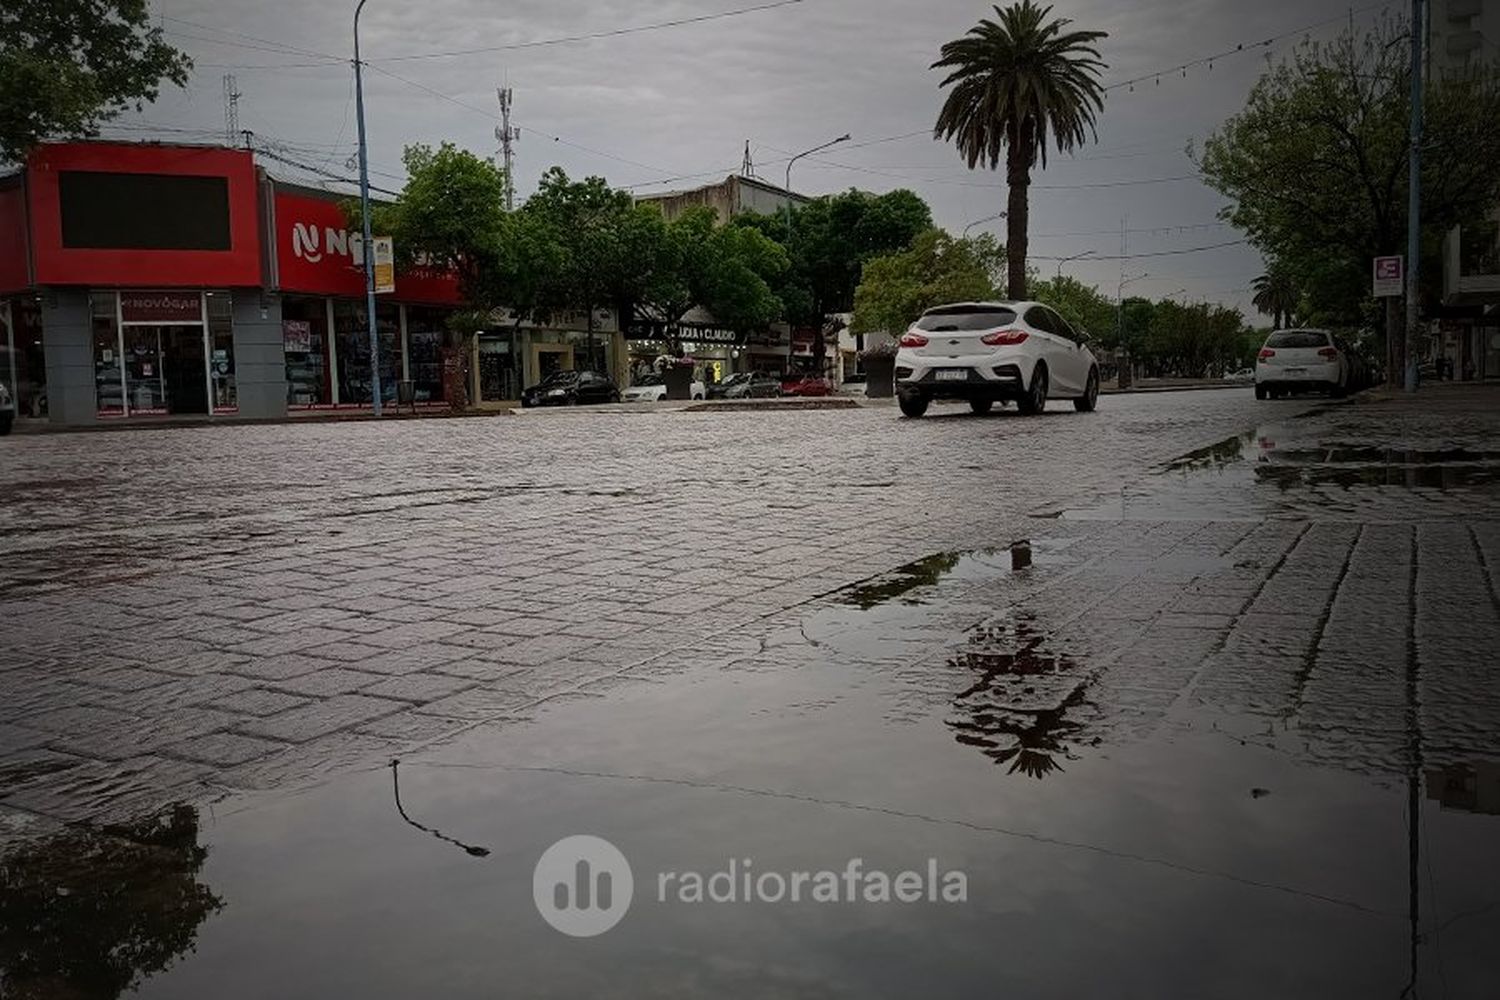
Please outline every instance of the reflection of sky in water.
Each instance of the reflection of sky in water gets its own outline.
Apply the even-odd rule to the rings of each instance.
[[[1288,517],[1398,521],[1421,519],[1450,513],[1454,494],[1462,496],[1467,513],[1500,516],[1500,452],[1476,443],[1421,441],[1374,446],[1349,444],[1331,436],[1322,440],[1296,424],[1280,424],[1232,437],[1181,456],[1155,475],[1125,487],[1118,496],[1092,507],[1062,512],[1063,518],[1085,520],[1212,520]]]

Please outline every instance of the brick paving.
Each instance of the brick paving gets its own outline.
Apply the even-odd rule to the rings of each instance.
[[[0,498],[0,806],[67,820],[131,815],[168,802],[293,784],[484,726],[537,715],[551,701],[703,666],[769,670],[839,646],[808,647],[808,627],[845,607],[842,588],[933,554],[1034,540],[1037,568],[945,589],[935,617],[856,655],[884,664],[912,706],[966,690],[951,725],[984,753],[1078,747],[1088,735],[1211,726],[1321,761],[1376,771],[1404,767],[1417,725],[1430,761],[1497,752],[1500,528],[1491,492],[1428,495],[1416,506],[1387,491],[1376,506],[1315,505],[1300,516],[1246,517],[1241,495],[1222,495],[1224,509],[1167,518],[1153,502],[1125,505],[1119,517],[1054,520],[1057,510],[1089,510],[1141,482],[1164,490],[1158,470],[1181,454],[1280,420],[1294,437],[1494,439],[1497,422],[1486,400],[1433,422],[1397,403],[1339,407],[1294,421],[1307,403],[1256,403],[1247,391],[1112,397],[1097,415],[897,420],[892,410],[726,414],[569,412],[492,420],[215,428],[25,437],[7,441]],[[1018,693],[999,663],[1022,657],[1065,663],[1039,690]],[[931,662],[947,664],[959,686],[899,682]]]

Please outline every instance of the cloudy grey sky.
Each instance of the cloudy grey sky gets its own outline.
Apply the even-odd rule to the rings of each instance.
[[[598,40],[437,57],[431,54],[512,45],[738,9],[773,0],[368,0],[362,22],[373,183],[400,188],[400,152],[405,143],[451,141],[486,156],[496,153],[496,86],[507,81],[515,90],[518,196],[525,197],[545,168],[560,163],[572,175],[598,174],[640,192],[703,183],[737,171],[747,138],[760,174],[780,184],[787,155],[850,131],[852,142],[796,164],[792,187],[808,193],[911,187],[928,200],[939,223],[954,231],[1005,208],[1003,174],[966,170],[953,149],[925,135],[871,142],[930,129],[940,102],[939,75],[928,69],[943,42],[962,34],[991,8],[975,0],[807,0],[730,18]],[[1195,173],[1183,150],[1239,108],[1270,56],[1285,56],[1302,34],[1262,47],[1263,40],[1316,25],[1308,34],[1322,39],[1402,5],[1337,4],[1326,0],[1113,0],[1057,0],[1054,13],[1111,34],[1101,45],[1108,84],[1162,71],[1161,78],[1110,90],[1096,143],[1035,173],[1031,201],[1032,254],[1038,258],[1078,254],[1119,255],[1123,219],[1131,255],[1183,250],[1233,241],[1241,235],[1215,221],[1223,200],[1196,180],[1161,180]],[[153,12],[172,40],[194,57],[197,67],[186,90],[167,89],[157,103],[106,135],[204,139],[224,129],[223,74],[235,74],[241,125],[297,162],[349,177],[355,145],[350,19],[354,4],[308,4],[295,0],[156,0]],[[1262,268],[1258,255],[1242,245],[1124,261],[1127,275],[1148,273],[1130,292],[1248,305],[1248,285]],[[1083,258],[1064,267],[1114,296],[1121,262]],[[1181,73],[1169,68],[1242,45],[1248,50]],[[268,163],[281,177],[309,179],[298,167]],[[1035,266],[1052,275],[1058,264],[1037,258]]]

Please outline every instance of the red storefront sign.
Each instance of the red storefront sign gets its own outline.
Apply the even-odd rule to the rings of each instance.
[[[120,311],[122,323],[202,323],[202,301],[198,293],[165,291],[121,291],[120,296]]]
[[[340,202],[277,189],[275,196],[275,243],[278,287],[283,291],[361,299],[365,294],[365,277],[361,266],[363,253],[362,235],[350,228]],[[461,303],[456,276],[424,268],[414,268],[397,273],[392,299],[403,302],[454,305]]]
[[[249,150],[96,141],[40,145],[28,158],[26,191],[35,284],[167,287],[252,287],[262,284],[262,260],[255,167]]]

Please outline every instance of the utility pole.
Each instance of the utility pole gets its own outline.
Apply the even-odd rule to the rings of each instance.
[[[1425,0],[1412,0],[1410,92],[1409,185],[1407,260],[1406,265],[1406,316],[1402,354],[1405,390],[1410,393],[1416,390],[1417,363],[1414,354],[1419,316],[1420,191],[1421,146],[1423,127],[1423,101],[1422,78]]]
[[[513,143],[519,139],[519,129],[511,127],[510,120],[513,98],[513,89],[507,86],[497,90],[501,114],[501,125],[495,129],[495,137],[500,141],[505,179],[504,197],[506,212],[514,210],[514,189],[513,172],[514,168]]]
[[[1127,220],[1122,216],[1121,227],[1119,282],[1117,292],[1117,384],[1120,389],[1128,388],[1130,384],[1129,357],[1126,345],[1123,317],[1123,291],[1126,283],[1125,268],[1127,249]]]
[[[238,124],[238,102],[242,94],[238,90],[235,76],[231,74],[224,74],[223,79],[224,112],[225,120],[225,145],[231,147],[236,146],[240,139],[240,130]]]
[[[741,171],[741,177],[755,179],[756,175],[751,150],[751,143],[748,138],[745,142]]]
[[[382,404],[374,266],[374,257],[369,190],[367,140],[362,85],[362,66],[359,47],[359,16],[367,0],[359,0],[354,16],[354,56],[360,192],[363,243],[362,253],[366,291],[368,336],[370,355],[370,378],[373,415],[378,418],[382,413]]]

